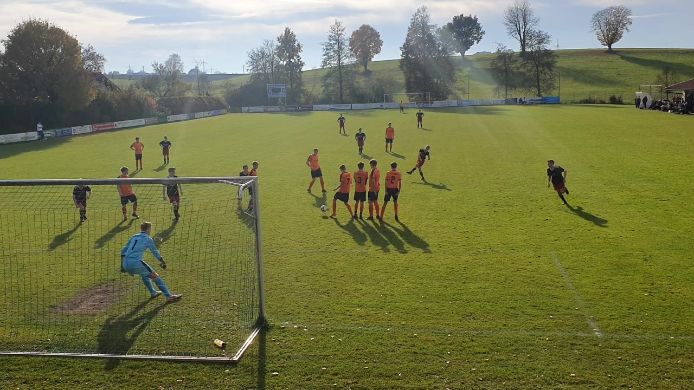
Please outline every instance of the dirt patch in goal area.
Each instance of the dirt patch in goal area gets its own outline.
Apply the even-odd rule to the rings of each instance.
[[[109,281],[78,292],[75,296],[53,308],[53,312],[66,315],[70,315],[79,314],[84,315],[97,314],[105,311],[118,302],[127,290],[123,287],[123,283],[118,281]]]

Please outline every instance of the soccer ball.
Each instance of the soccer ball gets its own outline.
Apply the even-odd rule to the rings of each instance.
[[[320,210],[324,213],[327,212],[328,208],[327,205],[324,204],[320,206]]]

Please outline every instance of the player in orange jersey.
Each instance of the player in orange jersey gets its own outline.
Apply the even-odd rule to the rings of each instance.
[[[139,219],[139,215],[137,213],[137,198],[134,192],[131,184],[117,184],[118,192],[120,196],[121,206],[122,206],[123,220],[127,220],[127,205],[129,202],[133,204],[133,211],[132,215],[135,219]],[[128,174],[130,170],[126,167],[124,165],[121,169],[121,175],[117,178],[129,178]]]
[[[307,192],[311,193],[311,189],[316,179],[319,178],[322,190],[323,193],[327,192],[325,189],[324,181],[320,167],[318,155],[318,150],[319,149],[315,148],[312,154],[307,157],[306,165],[310,167],[312,179],[308,187]]]
[[[379,215],[379,211],[378,196],[380,188],[380,171],[377,167],[377,161],[373,158],[370,162],[371,171],[369,174],[368,201],[369,201],[369,215],[368,220],[373,220],[373,211],[375,207],[375,209],[377,218]]]
[[[130,145],[130,149],[134,150],[135,152],[136,171],[138,170],[142,170],[142,157],[144,146],[145,145],[141,142],[139,137],[136,137],[134,142]]]
[[[388,152],[392,152],[392,147],[395,135],[395,131],[393,127],[392,128],[392,123],[388,123],[388,126],[386,130],[385,139],[385,151]],[[390,146],[390,151],[389,148],[389,144]]]
[[[351,216],[352,216],[352,210],[349,204],[349,194],[351,189],[352,179],[352,175],[347,170],[345,165],[341,165],[339,168],[341,173],[339,178],[340,184],[335,188],[336,192],[333,199],[331,219],[336,217],[336,205],[338,200],[343,201]]]
[[[357,163],[358,171],[354,173],[355,190],[354,197],[355,204],[354,207],[354,213],[353,218],[357,220],[357,210],[359,210],[359,218],[363,220],[363,215],[364,203],[367,197],[366,195],[367,183],[369,179],[369,175],[364,169],[365,164],[362,162]]]
[[[380,220],[382,220],[388,203],[392,197],[394,204],[395,220],[399,222],[398,211],[399,207],[398,202],[399,193],[401,189],[401,173],[397,169],[397,163],[392,161],[391,166],[391,170],[387,172],[385,181],[386,189],[386,194],[384,198],[384,202],[379,217]]]

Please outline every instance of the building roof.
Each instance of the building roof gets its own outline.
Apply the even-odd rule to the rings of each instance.
[[[665,89],[670,90],[691,91],[694,90],[694,79],[690,79],[690,80],[685,81],[668,86],[668,87]]]

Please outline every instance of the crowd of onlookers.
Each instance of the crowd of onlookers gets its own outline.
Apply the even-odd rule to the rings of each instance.
[[[641,108],[679,114],[694,114],[694,94],[689,94],[685,99],[681,96],[677,96],[671,100],[667,99],[654,100],[649,106],[647,105],[648,101],[646,96],[644,96],[643,101],[639,96],[635,100],[636,108]]]

